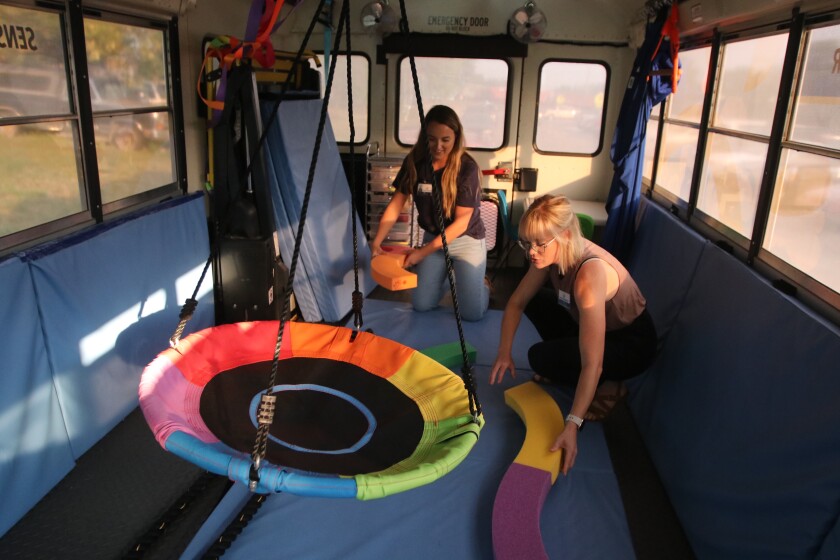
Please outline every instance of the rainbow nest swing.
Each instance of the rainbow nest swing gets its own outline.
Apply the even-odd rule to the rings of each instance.
[[[163,351],[144,369],[139,388],[141,409],[162,448],[204,469],[248,486],[253,493],[288,492],[296,495],[366,499],[379,498],[433,482],[456,467],[476,444],[483,422],[458,311],[452,267],[444,237],[444,248],[464,361],[461,377],[417,350],[361,330],[362,295],[359,291],[356,219],[353,223],[355,287],[353,297],[354,329],[289,320],[292,287],[314,175],[311,171],[306,187],[285,296],[282,320],[219,325],[179,338],[196,305],[197,290],[185,305],[169,349]],[[331,65],[311,165],[314,171],[327,112],[335,65]],[[334,60],[345,24],[349,28],[349,8],[344,0],[333,52]],[[416,73],[412,65],[421,123],[424,117]],[[312,21],[295,62],[300,61],[316,19]],[[353,131],[351,99],[350,121],[352,158]],[[435,188],[441,223],[439,184]],[[351,52],[349,31],[346,35],[346,52]],[[255,149],[261,149],[266,131]],[[273,20],[264,23],[273,28]]]

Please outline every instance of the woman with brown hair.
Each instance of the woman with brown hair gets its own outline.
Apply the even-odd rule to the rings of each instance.
[[[449,254],[453,262],[460,313],[465,320],[476,321],[483,317],[489,305],[489,285],[485,282],[486,260],[485,230],[480,214],[481,192],[479,166],[466,151],[462,125],[456,113],[449,107],[439,105],[431,108],[427,113],[417,141],[405,159],[393,185],[396,190],[382,215],[376,235],[371,243],[372,257],[382,253],[382,244],[411,196],[417,211],[419,224],[424,231],[423,245],[406,255],[405,268],[414,266],[418,277],[417,287],[413,293],[413,307],[420,312],[438,307],[448,281],[437,207],[434,201],[433,185],[440,185],[444,220],[444,228]]]

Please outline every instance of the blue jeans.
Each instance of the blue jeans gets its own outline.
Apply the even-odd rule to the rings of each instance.
[[[469,321],[477,321],[482,319],[489,305],[489,290],[484,281],[487,259],[485,239],[477,239],[464,235],[453,240],[447,238],[449,253],[453,265],[459,310],[463,319]],[[415,268],[418,278],[418,283],[413,293],[413,306],[416,311],[427,311],[437,307],[444,294],[450,291],[443,248],[422,260]],[[435,236],[427,233],[424,237],[424,243],[430,242]]]

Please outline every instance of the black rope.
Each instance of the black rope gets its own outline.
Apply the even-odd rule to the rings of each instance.
[[[331,65],[315,143],[292,260],[285,292],[284,302],[268,387],[262,396],[258,416],[259,427],[252,457],[252,464],[249,475],[251,480],[250,489],[254,490],[259,481],[259,466],[265,456],[268,431],[272,422],[275,397],[270,393],[275,383],[284,326],[289,317],[293,282],[301,245],[303,230],[314,178],[314,173],[326,119],[326,115],[333,79],[335,65]],[[321,0],[285,80],[281,87],[280,94],[276,101],[239,184],[244,184],[251,174],[253,162],[264,144],[268,131],[275,121],[277,112],[296,69],[299,64],[326,0]],[[203,556],[207,560],[221,557],[257,512],[266,499],[266,495],[254,494],[242,509],[237,517]],[[217,232],[209,257],[191,298],[187,300],[181,312],[179,325],[170,341],[177,344],[187,322],[191,317],[197,305],[197,295],[213,257],[219,251],[219,220],[215,220]],[[345,0],[342,10],[342,18],[335,41],[334,54],[337,50],[345,22],[347,22],[348,84],[350,80],[349,0]],[[355,291],[353,295],[355,311],[357,298],[361,296],[359,289],[356,222],[353,218]],[[352,93],[350,99],[351,155],[355,132],[352,113]],[[359,317],[357,324],[361,327],[361,303],[358,303]],[[230,206],[229,202],[225,214],[229,214]],[[355,201],[355,179],[353,185]]]
[[[256,514],[267,498],[267,495],[261,494],[252,495],[235,518],[225,529],[221,535],[214,542],[202,556],[202,560],[215,560],[223,556],[228,549],[251,520]]]
[[[348,115],[350,134],[349,144],[351,193],[351,210],[350,215],[352,223],[354,278],[354,290],[352,296],[352,309],[354,316],[354,331],[352,337],[353,341],[363,326],[363,317],[362,313],[364,296],[360,289],[358,258],[358,240],[356,211],[357,189],[355,166],[355,125],[354,120],[352,74],[350,19],[349,7],[345,10],[343,6],[342,15],[345,19],[345,23],[347,30],[345,37],[346,51],[348,110]],[[349,1],[345,1],[344,6],[349,6]]]
[[[436,176],[430,159],[428,163],[431,172],[434,198],[438,216],[438,226],[440,231],[453,305],[462,353],[463,364],[461,372],[463,381],[468,394],[470,412],[476,422],[481,413],[481,408],[477,395],[477,391],[472,366],[469,360],[456,291],[456,282],[445,231],[445,224],[442,201],[442,188]],[[407,48],[418,110],[421,130],[425,122],[425,118],[415,60],[410,48]],[[401,15],[400,28],[405,37],[407,45],[410,40],[410,33],[404,0],[400,0]]]
[[[186,300],[179,314],[179,323],[170,339],[170,346],[174,348],[179,342],[187,323],[192,318],[198,303],[197,298],[198,292],[213,259],[214,254],[212,251],[206,262],[200,277],[193,293],[191,297]]]
[[[143,558],[172,528],[175,524],[181,521],[193,505],[208,489],[217,480],[224,480],[229,483],[226,479],[210,472],[204,472],[170,507],[161,517],[157,519],[154,523],[123,556],[124,559],[136,559]]]
[[[262,395],[259,409],[257,415],[258,423],[257,434],[251,456],[252,462],[249,473],[251,492],[255,491],[260,479],[259,470],[266,453],[269,430],[273,421],[275,398],[271,393],[276,381],[283,336],[289,313],[293,282],[297,267],[306,219],[314,181],[314,176],[326,121],[328,107],[336,65],[332,64],[329,69],[328,78],[321,110],[301,211],[285,294],[283,311],[281,316],[268,385]],[[341,16],[331,56],[335,60],[344,28],[345,18]],[[342,16],[349,8],[349,0],[345,0],[342,9]]]

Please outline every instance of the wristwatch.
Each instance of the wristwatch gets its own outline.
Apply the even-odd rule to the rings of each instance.
[[[574,424],[578,427],[578,431],[582,431],[585,422],[583,418],[576,416],[572,414],[568,414],[566,418],[565,417],[566,422],[570,422]]]

